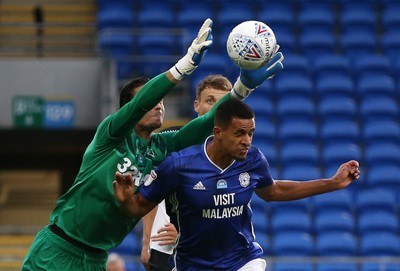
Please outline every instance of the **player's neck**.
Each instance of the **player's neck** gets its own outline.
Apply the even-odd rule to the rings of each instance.
[[[211,143],[207,144],[206,149],[207,154],[211,161],[219,167],[219,168],[224,169],[231,165],[234,160],[231,155],[224,151],[222,147],[218,143],[213,140]]]
[[[147,140],[150,140],[152,131],[150,131],[146,129],[142,129],[138,127],[135,127],[135,132],[136,136],[141,137],[139,138],[143,138]]]

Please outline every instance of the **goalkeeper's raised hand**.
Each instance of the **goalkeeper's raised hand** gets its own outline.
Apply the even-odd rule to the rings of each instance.
[[[201,61],[209,47],[211,47],[213,41],[212,38],[212,20],[207,18],[201,27],[196,38],[193,41],[191,45],[188,49],[187,54],[182,58],[169,70],[173,77],[177,80],[181,80],[184,76],[189,75],[194,71]]]
[[[232,96],[239,99],[244,99],[256,88],[261,85],[264,81],[272,78],[279,72],[284,68],[282,62],[284,58],[283,54],[281,52],[277,52],[266,65],[258,69],[252,70],[244,69],[240,69],[240,75],[236,81],[232,90],[231,91]]]

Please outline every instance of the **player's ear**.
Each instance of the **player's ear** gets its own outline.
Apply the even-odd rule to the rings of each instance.
[[[222,129],[220,127],[216,126],[214,126],[213,131],[215,138],[219,140],[222,140]]]
[[[199,101],[200,100],[196,99],[194,101],[194,108],[195,112],[199,113]]]

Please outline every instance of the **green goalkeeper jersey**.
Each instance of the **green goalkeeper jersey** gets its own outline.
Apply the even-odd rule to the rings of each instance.
[[[154,78],[147,83],[132,100],[120,109],[103,120],[97,129],[93,140],[85,151],[81,167],[73,185],[64,195],[59,198],[50,217],[50,223],[58,225],[71,237],[89,246],[105,250],[109,250],[119,244],[133,228],[139,220],[127,217],[120,209],[114,195],[112,182],[116,171],[123,173],[131,173],[136,185],[140,185],[147,177],[151,176],[152,170],[170,153],[201,142],[212,132],[214,112],[216,107],[208,113],[193,120],[176,132],[153,133],[150,141],[137,137],[133,129],[147,111],[151,110],[175,85],[169,81],[164,73]],[[229,93],[218,102],[220,103],[229,98]]]

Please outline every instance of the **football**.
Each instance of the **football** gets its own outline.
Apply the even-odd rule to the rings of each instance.
[[[246,69],[258,69],[267,63],[274,54],[276,50],[277,44],[275,35],[270,27],[265,23],[258,21],[245,21],[233,28],[228,37],[226,45],[228,54],[232,61],[241,68]]]

